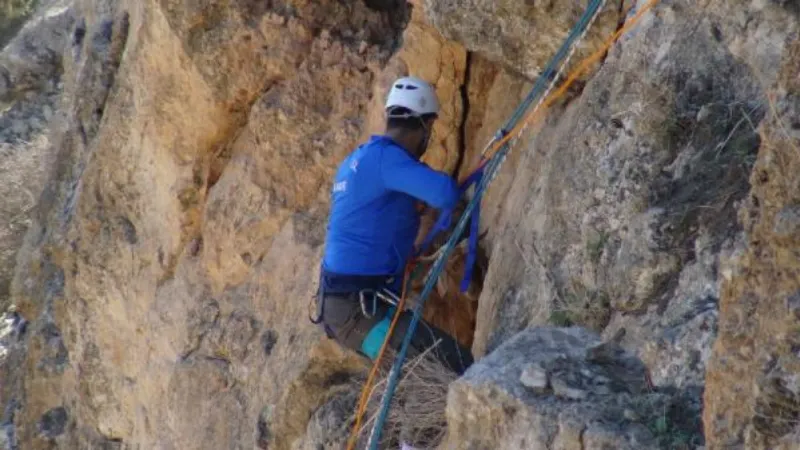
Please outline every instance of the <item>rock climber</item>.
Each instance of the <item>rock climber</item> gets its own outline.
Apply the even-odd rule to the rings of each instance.
[[[385,338],[403,286],[404,269],[413,252],[420,224],[419,201],[437,209],[451,208],[458,202],[459,194],[457,182],[446,173],[434,170],[420,161],[428,146],[434,122],[438,116],[439,103],[433,87],[418,77],[403,77],[393,83],[385,103],[386,121],[385,134],[373,136],[347,156],[338,168],[332,187],[331,206],[317,298],[317,317],[311,321],[321,325],[328,336],[342,345],[374,360]],[[409,359],[437,344],[431,351],[448,367],[460,375],[474,362],[472,354],[446,333],[421,320],[413,336],[408,352]],[[410,310],[402,312],[390,341],[391,348],[399,350],[413,315]]]

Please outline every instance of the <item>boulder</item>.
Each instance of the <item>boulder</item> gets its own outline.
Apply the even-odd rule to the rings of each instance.
[[[520,332],[479,361],[451,386],[447,403],[448,437],[441,449],[579,449],[586,450],[612,448],[619,449],[659,448],[680,439],[688,443],[699,439],[699,405],[689,406],[679,395],[653,391],[650,385],[646,368],[641,361],[612,342],[602,342],[598,335],[582,328],[534,327]]]

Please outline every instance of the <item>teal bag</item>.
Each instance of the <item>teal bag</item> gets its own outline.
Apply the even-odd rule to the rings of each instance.
[[[394,316],[395,307],[390,307],[383,319],[370,329],[363,341],[361,347],[361,351],[374,361],[377,357],[380,351],[380,349],[389,331],[393,314]]]

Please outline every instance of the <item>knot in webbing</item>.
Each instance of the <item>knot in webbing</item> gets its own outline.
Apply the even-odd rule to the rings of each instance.
[[[480,202],[479,201],[472,213],[467,258],[463,277],[460,286],[460,291],[463,293],[467,291],[472,277],[473,268],[477,253],[480,220],[479,215]],[[419,258],[426,252],[435,238],[442,233],[447,231],[451,225],[454,208],[446,208],[441,211],[437,220],[425,237],[416,253],[415,257]],[[480,183],[483,176],[484,168],[482,167],[470,175],[459,187],[459,197],[463,196],[469,188]]]

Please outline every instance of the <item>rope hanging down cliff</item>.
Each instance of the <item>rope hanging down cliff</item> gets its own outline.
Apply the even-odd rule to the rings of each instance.
[[[659,0],[651,0],[646,4],[602,45],[595,53],[584,59],[578,67],[570,73],[566,80],[555,92],[551,93],[573,54],[577,43],[583,38],[607,0],[592,0],[581,18],[543,72],[531,90],[504,127],[500,129],[493,139],[484,149],[476,167],[461,184],[463,192],[475,183],[475,192],[445,245],[437,252],[435,261],[428,274],[418,302],[413,311],[413,317],[391,370],[378,415],[370,435],[368,443],[370,450],[377,450],[384,424],[412,336],[420,319],[425,302],[443,269],[446,261],[462,234],[468,220],[472,219],[470,247],[472,253],[473,240],[477,233],[479,206],[484,192],[496,175],[511,149],[525,129],[542,115],[544,111],[563,95],[574,81],[588,70],[591,65],[600,60],[612,45],[641,19],[645,13],[656,5]],[[362,391],[354,427],[347,448],[353,449],[358,435],[374,377],[405,301],[407,288],[411,280],[406,280],[406,286],[384,342]],[[430,242],[434,234],[441,232],[449,222],[452,211],[444,211],[437,224],[423,242]],[[538,97],[539,101],[530,113],[525,114],[529,107]],[[406,271],[408,275],[415,261],[411,261]],[[465,278],[469,275],[469,255]],[[552,80],[548,86],[546,80]]]

